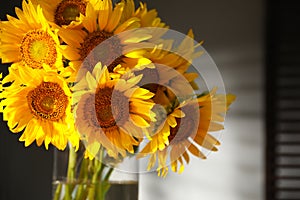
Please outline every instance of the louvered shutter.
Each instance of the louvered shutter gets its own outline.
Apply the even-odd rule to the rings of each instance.
[[[300,45],[300,8],[297,4],[297,1],[273,1],[269,0],[268,3],[266,44],[267,56],[266,54],[267,67],[266,74],[267,78],[266,89],[266,109],[267,135],[266,140],[267,144],[266,155],[267,160],[266,165],[266,200],[300,200]]]

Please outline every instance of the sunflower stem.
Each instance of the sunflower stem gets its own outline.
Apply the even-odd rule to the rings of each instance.
[[[56,186],[55,194],[53,198],[53,200],[59,200],[61,192],[62,187],[62,183],[58,183],[57,188]]]
[[[88,199],[95,200],[93,199],[101,200],[105,200],[105,196],[109,186],[108,182],[104,181],[103,177],[103,173],[105,166],[102,162],[102,160],[104,153],[103,149],[102,148],[99,152],[99,159],[94,159],[93,161],[94,166],[94,170],[92,178],[91,186],[88,193]]]
[[[104,179],[104,181],[107,181],[107,183],[109,179],[111,174],[112,174],[112,173],[114,169],[115,168],[110,168],[106,175]]]
[[[76,154],[75,150],[70,144],[69,147],[69,158],[68,165],[67,178],[67,182],[69,183],[74,181],[75,175],[76,158],[77,157]]]
[[[65,187],[65,195],[63,199],[64,200],[72,200],[70,191],[70,187],[69,189],[70,185],[68,184],[66,184]]]
[[[68,163],[67,176],[67,180],[65,186],[65,193],[64,200],[71,200],[71,196],[73,188],[72,189],[72,184],[74,184],[75,173],[76,159],[77,156],[76,155],[75,149],[73,148],[71,144],[69,144],[69,154]]]
[[[89,199],[93,200],[94,198],[95,200],[96,194],[96,188],[98,184],[98,175],[101,171],[101,168],[102,164],[100,164],[100,162],[96,159],[95,158],[93,163],[94,165],[94,172],[92,177],[91,186],[89,190],[88,195]]]
[[[84,194],[86,187],[87,189],[88,173],[88,164],[89,160],[84,158],[81,164],[81,167],[79,175],[79,180],[77,181],[80,181],[79,184],[78,188],[76,193],[75,200],[80,200],[84,199],[85,192]]]

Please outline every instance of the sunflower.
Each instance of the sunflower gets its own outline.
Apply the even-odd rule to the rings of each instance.
[[[137,43],[146,40],[151,37],[149,34],[138,31],[132,31],[122,34],[121,33],[136,28],[140,27],[139,19],[135,17],[130,18],[121,24],[120,21],[124,9],[124,2],[120,2],[113,7],[111,0],[104,0],[99,2],[100,4],[100,9],[96,10],[90,3],[87,4],[85,16],[81,15],[83,29],[78,30],[63,28],[60,29],[59,34],[65,43],[67,44],[64,49],[64,56],[71,61],[69,66],[73,67],[74,71],[78,72],[79,68],[91,71],[97,62],[100,62],[107,66],[109,72],[113,72],[115,67],[126,62],[125,58],[131,58],[136,59],[143,58],[143,50],[131,51],[127,49],[135,48]]]
[[[161,18],[158,17],[158,14],[156,10],[154,9],[148,10],[146,3],[140,3],[140,5],[136,10],[135,7],[136,7],[134,1],[132,0],[123,0],[120,2],[124,3],[125,7],[124,8],[123,14],[120,21],[123,22],[132,17],[136,17],[140,19],[141,23],[141,27],[152,27],[167,28],[169,27],[165,24],[167,23],[162,22]]]
[[[158,15],[157,11],[154,9],[149,10],[147,7],[146,3],[140,3],[138,8],[136,10],[136,7],[133,0],[122,0],[121,2],[125,5],[124,7],[123,14],[120,20],[120,24],[132,17],[137,17],[140,21],[140,27],[154,27],[147,30],[151,32],[152,39],[151,37],[150,41],[156,42],[161,39],[161,36],[165,34],[167,31],[169,27],[166,23],[164,23]],[[154,29],[157,28],[159,29]]]
[[[134,147],[139,145],[140,141],[143,137],[142,132],[142,128],[150,126],[150,122],[154,120],[155,116],[151,110],[154,104],[150,99],[155,95],[145,89],[140,88],[135,85],[140,81],[141,76],[134,76],[124,75],[125,78],[112,80],[107,68],[98,63],[91,73],[87,72],[86,76],[73,87],[74,92],[73,96],[74,100],[76,118],[75,123],[77,128],[86,144],[90,159],[96,156],[99,150],[102,146],[106,149],[109,156],[116,158],[120,155],[124,157],[127,152],[134,153]]]
[[[174,41],[170,40],[160,41],[161,45],[149,52],[148,53],[146,57],[150,59],[153,63],[162,64],[171,68],[175,69],[182,74],[184,74],[192,63],[192,61],[196,58],[200,57],[203,53],[203,51],[197,49],[198,47],[202,45],[202,41],[196,44],[194,40],[194,34],[192,30],[191,28],[184,39],[181,41],[179,45],[174,44],[180,41]]]
[[[43,14],[40,6],[34,7],[31,1],[22,1],[22,7],[23,11],[16,7],[16,12],[18,19],[7,15],[8,21],[0,21],[0,28],[1,29],[0,36],[1,40],[0,47],[0,55],[3,63],[13,63],[11,67],[16,68],[16,66],[27,66],[35,69],[39,69],[43,68],[43,64],[49,65],[52,69],[61,69],[63,66],[61,49],[60,48],[60,44],[57,33],[52,31]]]
[[[170,162],[172,171],[180,173],[184,170],[184,160],[188,165],[190,158],[189,153],[199,158],[206,159],[205,155],[202,148],[204,148],[210,151],[217,151],[217,147],[215,147],[221,143],[208,132],[219,131],[223,129],[223,125],[221,124],[224,120],[224,115],[228,109],[229,105],[234,101],[235,96],[231,95],[217,95],[215,89],[209,93],[202,96],[195,100],[184,102],[179,105],[169,114],[164,122],[161,126],[162,128],[153,135],[151,139],[141,152],[138,157],[142,157],[149,156],[148,170],[154,167],[158,158],[158,165],[157,170],[159,176],[166,176],[168,172],[168,162]]]
[[[72,26],[73,25],[75,26],[81,23],[79,19],[80,14],[85,15],[86,7],[87,3],[90,2],[95,6],[93,7],[97,6],[97,1],[99,0],[32,0],[32,2],[36,5],[40,5],[47,20],[60,26],[70,25]]]
[[[179,93],[183,94],[184,91],[186,96],[194,92],[190,90],[186,90],[186,83],[190,83],[194,90],[198,88],[194,81],[198,76],[198,74],[191,72],[187,72],[192,63],[193,59],[197,58],[201,56],[203,52],[197,48],[203,43],[195,43],[194,39],[194,35],[192,30],[190,30],[185,38],[176,46],[174,43],[178,41],[166,40],[159,40],[160,44],[156,45],[154,49],[148,49],[143,55],[146,59],[150,60],[154,67],[151,68],[147,67],[141,70],[139,69],[134,69],[135,75],[144,74],[143,78],[140,83],[140,86],[144,87],[152,92],[156,92],[159,85],[166,85]]]
[[[20,79],[22,85],[15,83],[15,82],[6,87],[3,86],[1,97],[1,108],[3,108],[3,120],[8,121],[8,128],[14,133],[24,131],[19,140],[24,141],[26,147],[33,143],[35,139],[37,144],[39,146],[43,144],[43,141],[47,150],[50,143],[62,151],[66,146],[69,140],[73,146],[78,147],[79,139],[77,132],[75,132],[73,115],[71,113],[71,93],[64,79],[54,71],[37,70],[27,67],[19,68]]]
[[[162,22],[161,18],[158,17],[158,14],[156,10],[155,9],[149,10],[148,9],[146,3],[140,3],[140,7],[138,8],[134,14],[134,16],[135,16],[141,19],[141,26],[144,27],[153,27],[168,28],[168,26],[163,22]]]

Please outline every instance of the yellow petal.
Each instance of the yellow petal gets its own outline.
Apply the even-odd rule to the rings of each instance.
[[[88,3],[86,7],[86,14],[83,18],[83,21],[82,22],[84,26],[89,32],[90,33],[94,32],[95,31],[97,27],[96,20],[97,19],[96,12],[93,7],[92,4]]]
[[[131,18],[126,21],[119,26],[118,26],[114,32],[116,34],[126,35],[126,34],[121,33],[124,32],[124,31],[136,28],[139,28],[140,26],[139,19],[135,17],[134,17],[132,18]]]
[[[98,23],[100,27],[100,30],[104,30],[108,23],[108,21],[110,14],[112,10],[111,0],[103,0],[101,1],[100,2],[100,6],[99,10]]]
[[[80,55],[79,55],[78,51],[71,47],[67,45],[66,45],[62,47],[63,49],[63,54],[67,59],[72,60],[78,60],[80,59]]]
[[[179,109],[176,109],[175,111],[171,113],[172,116],[177,118],[181,118],[185,117],[185,113]]]
[[[234,100],[235,102],[236,96],[232,94],[227,94],[226,97],[227,102],[227,106],[229,106]]]
[[[113,31],[119,23],[121,18],[124,7],[124,3],[118,3],[114,9],[110,17],[108,24],[108,26],[106,26],[105,31],[109,32],[113,32]]]
[[[135,91],[130,95],[130,98],[133,98],[146,99],[144,100],[152,98],[154,95],[154,93],[150,92],[149,91],[149,90],[142,88],[137,88],[133,90]]]
[[[171,116],[168,116],[167,119],[168,124],[173,128],[175,128],[177,125],[177,121],[176,123],[175,117]]]
[[[130,117],[131,119],[134,123],[135,124],[140,127],[149,127],[150,125],[145,119],[138,115],[134,114],[130,114]]]
[[[93,76],[92,76],[90,72],[87,72],[86,76],[86,80],[88,84],[89,89],[91,89],[91,91],[96,91],[97,85],[97,83]]]
[[[204,159],[206,159],[206,157],[197,147],[192,144],[190,144],[190,147],[189,145],[188,149],[194,156]]]

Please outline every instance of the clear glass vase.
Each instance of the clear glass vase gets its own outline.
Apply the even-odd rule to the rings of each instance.
[[[94,159],[84,158],[85,150],[82,144],[79,150],[75,151],[73,147],[69,146],[63,151],[54,150],[53,182],[52,200],[138,200],[138,184],[139,180],[138,171],[138,162],[135,157],[130,158],[130,157],[124,159],[116,164],[112,158],[108,161],[103,162],[98,159]]]

